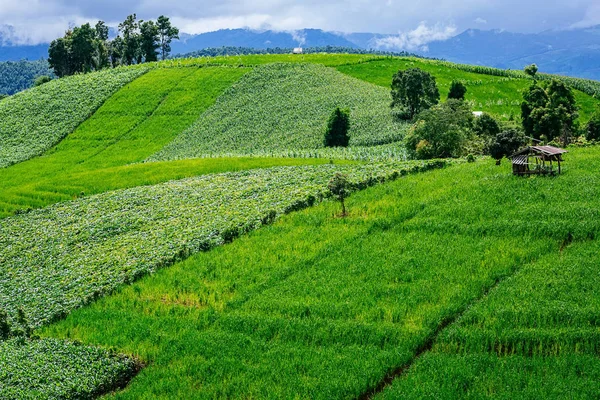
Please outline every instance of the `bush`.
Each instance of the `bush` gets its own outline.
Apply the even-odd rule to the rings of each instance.
[[[348,133],[350,126],[350,111],[347,109],[341,109],[337,107],[330,116],[325,134],[324,145],[327,147],[347,147],[349,142],[349,137]]]
[[[597,111],[592,117],[587,124],[585,131],[585,136],[588,141],[595,140],[600,140],[600,111]]]
[[[37,87],[42,85],[53,80],[48,76],[40,76],[34,80],[34,87]]]
[[[448,97],[448,99],[464,100],[467,90],[466,86],[463,83],[459,81],[452,81],[449,92]]]
[[[486,138],[491,139],[495,138],[501,131],[500,127],[497,121],[486,112],[479,117],[475,119],[473,130],[475,134],[482,138]]]
[[[500,165],[502,158],[513,154],[518,151],[520,147],[526,143],[526,139],[521,131],[514,129],[510,129],[500,133],[495,137],[490,146],[490,154],[496,161],[496,165]]]
[[[440,95],[435,78],[429,73],[418,68],[413,68],[404,71],[400,70],[393,76],[391,96],[393,100],[390,107],[404,110],[399,114],[408,118],[405,119],[412,119],[421,112],[430,108],[439,103]]]
[[[341,202],[342,210],[342,216],[347,216],[344,199],[349,195],[350,191],[350,186],[347,175],[337,172],[333,177],[328,184],[328,188],[332,195]]]

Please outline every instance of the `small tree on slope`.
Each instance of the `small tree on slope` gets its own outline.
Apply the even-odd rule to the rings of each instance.
[[[333,177],[328,184],[328,188],[334,197],[341,202],[342,210],[342,216],[346,216],[345,199],[349,194],[350,186],[346,175],[342,174],[338,172]]]
[[[350,121],[349,110],[344,110],[337,107],[330,116],[327,127],[324,140],[324,145],[327,147],[347,147],[349,143],[349,138],[348,133],[350,126]]]

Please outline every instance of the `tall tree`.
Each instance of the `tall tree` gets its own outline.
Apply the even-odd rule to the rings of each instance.
[[[160,49],[162,60],[165,60],[171,52],[171,43],[173,39],[179,39],[179,29],[173,26],[172,25],[168,17],[164,16],[160,16],[157,21],[157,26],[159,31],[160,45]]]
[[[99,21],[95,26],[96,39],[95,42],[95,52],[94,57],[95,69],[102,69],[106,68],[110,66],[109,51],[109,45],[108,41],[109,37],[109,29],[106,25],[104,21]]]
[[[124,64],[129,65],[133,64],[137,59],[140,52],[139,49],[140,42],[139,27],[137,20],[137,16],[135,13],[128,16],[125,21],[119,24],[119,31],[122,35],[123,45],[123,56]]]
[[[141,45],[140,47],[142,56],[146,62],[152,62],[158,60],[158,50],[160,46],[159,39],[159,29],[157,25],[152,21],[147,21],[140,24]]]
[[[49,49],[49,54],[48,61],[50,65],[54,70],[55,74],[59,77],[63,77],[71,74],[70,63],[70,40],[66,34],[65,37],[57,39],[51,42]]]
[[[86,23],[79,27],[75,27],[73,30],[71,46],[73,67],[74,67],[74,72],[88,72],[92,70],[94,65],[93,62],[93,56],[95,48],[96,33],[89,23]]]
[[[466,86],[462,83],[462,82],[454,80],[451,82],[450,91],[449,89],[448,99],[464,100],[467,90]]]
[[[418,68],[414,68],[403,71],[399,70],[393,77],[391,94],[392,98],[391,108],[399,107],[401,111],[401,117],[412,119],[422,111],[430,108],[434,105],[438,104],[440,97],[439,91],[434,77],[429,73]]]
[[[337,107],[333,112],[329,118],[324,140],[324,145],[327,147],[347,147],[349,143],[349,137],[348,133],[350,126],[350,111]]]
[[[113,68],[118,66],[122,64],[124,49],[124,44],[123,39],[119,36],[118,36],[109,43],[109,52],[110,62]]]

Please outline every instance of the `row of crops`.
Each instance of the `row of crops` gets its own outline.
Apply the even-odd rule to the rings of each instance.
[[[322,148],[325,128],[328,119],[335,107],[349,108],[351,112],[350,146],[373,146],[395,142],[401,140],[408,125],[395,121],[389,108],[390,100],[389,90],[354,79],[329,68],[315,64],[271,64],[257,67],[244,76],[221,96],[213,107],[205,112],[196,123],[154,156],[150,160],[168,160],[196,157],[211,154],[235,152],[252,154],[256,152],[302,150]]]
[[[336,171],[347,173],[357,188],[439,164],[432,161],[427,164],[396,163],[363,165],[328,165],[278,168],[212,175],[161,184],[106,193],[56,205],[0,221],[0,263],[4,266],[0,273],[0,306],[8,311],[10,319],[15,320],[18,309],[23,309],[31,326],[39,327],[67,314],[72,310],[128,282],[196,252],[206,250],[271,221],[281,214],[310,205],[327,196],[327,182]]]
[[[0,341],[0,398],[5,399],[33,400],[50,399],[89,399],[124,386],[139,369],[138,361],[101,349],[55,339],[49,339],[29,341],[22,338]]]
[[[138,67],[118,69],[83,75],[79,75],[53,81],[10,97],[0,103],[0,169],[42,154],[61,140],[87,119],[113,94],[120,88],[146,72],[145,68]]]

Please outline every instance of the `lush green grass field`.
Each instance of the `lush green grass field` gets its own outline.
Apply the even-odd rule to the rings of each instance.
[[[559,177],[522,179],[511,175],[508,165],[498,168],[490,160],[412,176],[353,195],[348,219],[334,218],[338,205],[330,203],[287,216],[279,222],[212,251],[202,253],[71,314],[67,319],[44,330],[44,335],[81,340],[86,343],[111,347],[139,356],[150,363],[117,398],[219,397],[268,398],[294,397],[327,398],[356,397],[375,388],[389,372],[409,364],[433,339],[477,319],[481,309],[492,314],[488,322],[494,326],[496,305],[481,306],[505,289],[526,298],[531,286],[548,284],[548,257],[560,257],[560,249],[573,256],[568,265],[591,257],[579,244],[600,234],[598,198],[595,193],[599,178],[593,171],[599,166],[597,149],[580,149],[569,154],[565,174]],[[569,393],[555,387],[552,378],[565,372],[584,396],[596,389],[597,368],[583,375],[576,371],[593,361],[589,352],[571,353],[553,363],[551,358],[516,353],[510,360],[476,353],[418,366],[436,355],[428,352],[385,394],[391,398],[419,398],[434,393],[450,398],[457,392],[431,392],[442,377],[462,375],[464,381],[473,381],[474,397],[486,395],[488,387],[496,398],[504,398],[522,386],[526,393]],[[520,318],[510,318],[517,333],[539,320],[558,333],[573,320],[586,323],[595,296],[585,268],[562,290],[557,277],[551,285],[569,299],[569,293],[579,293],[580,304],[589,303],[591,307],[571,314],[571,307],[552,307],[534,296],[535,311],[529,312],[525,301]],[[595,340],[571,334],[567,345],[583,349]],[[421,379],[433,383],[422,391],[407,386]],[[531,341],[543,340],[545,330],[531,331]],[[465,337],[479,344],[486,341],[478,334]],[[510,377],[530,373],[511,386]],[[471,358],[476,360],[469,368],[457,369]],[[506,307],[512,307],[512,298],[506,297]],[[503,337],[491,330],[488,337]],[[412,377],[413,371],[429,373]],[[549,297],[549,289],[538,298]]]
[[[236,152],[248,154],[290,150],[316,149],[324,147],[323,141],[328,118],[336,107],[347,108],[351,111],[350,146],[373,146],[400,141],[408,125],[394,120],[389,105],[392,98],[387,90],[344,75],[330,68],[313,64],[274,64],[255,68],[219,98],[214,107],[209,110],[192,126],[151,159],[164,160],[196,157],[208,154],[217,154]]]
[[[473,110],[484,111],[504,120],[508,120],[511,116],[520,117],[520,105],[523,100],[522,92],[529,87],[532,81],[524,78],[514,78],[480,74],[449,67],[437,62],[412,58],[390,58],[355,64],[351,64],[335,67],[340,71],[349,75],[387,88],[391,86],[392,77],[399,69],[420,68],[435,76],[440,92],[442,100],[446,99],[452,80],[462,81],[468,89],[466,100],[470,102]],[[580,91],[575,91],[576,100],[580,108],[580,117],[581,122],[587,122],[599,103],[596,99]]]

